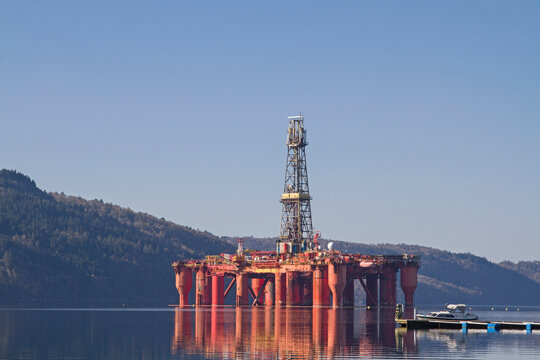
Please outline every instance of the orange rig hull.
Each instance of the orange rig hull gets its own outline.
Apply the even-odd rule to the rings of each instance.
[[[195,306],[219,306],[225,304],[225,298],[235,290],[236,297],[235,302],[236,306],[298,306],[331,307],[354,306],[354,288],[357,280],[365,293],[365,305],[371,307],[396,307],[397,274],[400,273],[400,283],[405,299],[405,309],[414,308],[414,295],[417,285],[417,272],[420,265],[420,257],[413,255],[378,255],[344,254],[337,251],[317,251],[278,255],[274,252],[251,251],[248,256],[223,254],[216,256],[208,256],[204,259],[179,261],[172,264],[176,275],[176,287],[179,293],[179,307],[188,306],[188,298],[195,277]],[[225,289],[226,277],[231,279]]]

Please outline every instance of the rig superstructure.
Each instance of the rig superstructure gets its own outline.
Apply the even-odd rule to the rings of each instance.
[[[217,306],[223,305],[225,297],[234,291],[236,295],[235,306],[253,305],[278,306],[354,306],[354,286],[357,279],[365,292],[366,306],[396,307],[396,285],[398,271],[405,300],[405,309],[411,309],[414,305],[414,294],[417,284],[417,272],[420,265],[420,257],[413,255],[381,255],[345,254],[332,249],[322,250],[318,243],[319,232],[313,233],[305,151],[307,140],[302,115],[289,117],[287,144],[288,151],[284,190],[280,200],[282,204],[281,228],[276,251],[262,251],[244,250],[240,240],[237,253],[208,256],[204,259],[176,261],[172,265],[176,275],[176,286],[180,296],[179,305],[186,306],[195,275],[195,305],[200,306],[208,305]],[[231,278],[225,290],[225,278]]]
[[[291,253],[293,254],[309,250],[313,250],[313,235],[311,209],[306,160],[305,149],[307,145],[307,138],[303,123],[303,116],[289,116],[289,126],[287,138],[287,146],[288,150],[284,190],[280,200],[282,204],[282,211],[280,233],[279,239],[277,242],[277,254],[286,253]]]

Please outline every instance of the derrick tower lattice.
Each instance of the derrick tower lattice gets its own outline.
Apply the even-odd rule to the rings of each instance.
[[[278,253],[296,253],[312,249],[313,245],[312,240],[313,235],[311,209],[306,160],[305,147],[308,145],[303,122],[303,115],[288,117],[289,121],[289,126],[287,138],[287,146],[288,150],[284,190],[281,197],[282,209],[280,233],[279,239],[277,242],[277,249]]]

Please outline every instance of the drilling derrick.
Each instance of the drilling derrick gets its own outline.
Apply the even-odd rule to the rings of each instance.
[[[310,202],[311,198],[309,192],[305,148],[307,145],[306,133],[303,123],[303,116],[289,116],[289,126],[287,138],[287,146],[288,150],[284,190],[281,199],[282,209],[280,235],[277,245],[277,253],[297,253],[312,249],[312,240],[313,234]]]

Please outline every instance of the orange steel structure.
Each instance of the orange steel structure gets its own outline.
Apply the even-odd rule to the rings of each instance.
[[[245,254],[235,255],[223,254],[216,256],[209,256],[201,260],[190,260],[174,262],[173,266],[176,276],[176,286],[179,293],[179,303],[180,307],[188,305],[188,295],[192,287],[192,279],[194,273],[196,286],[195,306],[218,306],[224,304],[224,299],[236,288],[236,306],[297,306],[331,307],[354,306],[354,286],[357,280],[365,292],[366,306],[396,307],[397,276],[399,271],[401,287],[405,298],[405,307],[411,309],[414,305],[414,294],[417,284],[417,271],[420,265],[420,257],[413,255],[378,255],[344,254],[338,251],[311,251],[295,254],[282,254],[278,255],[274,252],[249,251]],[[225,278],[231,278],[229,285],[225,290]]]
[[[405,295],[405,310],[411,309],[414,304],[414,294],[417,284],[417,271],[420,265],[420,257],[412,255],[379,255],[345,254],[331,249],[322,251],[318,243],[319,231],[313,235],[305,150],[307,143],[304,119],[301,115],[289,117],[289,126],[286,144],[288,151],[284,191],[280,200],[283,204],[280,236],[277,242],[276,251],[259,251],[243,250],[243,242],[240,238],[237,255],[223,254],[199,260],[178,261],[172,264],[176,275],[176,286],[180,295],[179,306],[187,306],[195,273],[195,305],[201,306],[206,305],[218,306],[224,304],[224,300],[235,286],[236,302],[237,306],[329,306],[338,307],[354,305],[354,286],[357,279],[366,293],[366,306],[396,306],[396,275],[400,271],[401,287]],[[232,279],[227,288],[224,287],[226,277]]]

